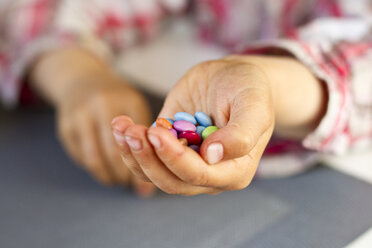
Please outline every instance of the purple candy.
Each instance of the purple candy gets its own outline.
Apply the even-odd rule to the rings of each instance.
[[[195,132],[196,131],[196,127],[193,123],[183,120],[178,120],[180,121],[175,121],[173,124],[174,129],[178,131],[178,132],[189,131]]]
[[[170,132],[177,138],[178,138],[178,135],[176,130],[174,129],[169,129]]]
[[[178,138],[183,138],[187,139],[189,145],[198,145],[200,144],[202,140],[198,133],[197,133],[193,131],[183,131],[178,134]]]
[[[191,145],[188,147],[192,149],[196,152],[199,153],[200,151],[200,146],[196,145]]]

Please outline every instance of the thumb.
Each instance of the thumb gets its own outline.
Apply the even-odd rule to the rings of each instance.
[[[257,143],[266,145],[272,133],[274,125],[274,112],[272,106],[272,102],[270,94],[266,90],[254,88],[255,89],[247,89],[236,95],[231,102],[229,119],[226,126],[211,134],[203,143],[201,149],[201,156],[210,164],[214,164],[219,162],[222,160],[226,160],[241,157],[250,153]],[[264,142],[258,142],[263,138],[268,139]],[[270,135],[263,135],[267,133]],[[263,146],[261,153],[264,149]]]

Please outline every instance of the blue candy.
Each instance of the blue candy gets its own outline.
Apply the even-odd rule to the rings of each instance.
[[[195,115],[195,117],[200,126],[209,127],[207,126],[212,126],[212,121],[209,116],[202,112],[196,112]]]
[[[196,127],[196,131],[202,138],[202,133],[206,127],[202,126],[198,126]]]
[[[176,121],[183,120],[193,123],[195,125],[197,125],[197,122],[195,118],[191,115],[185,112],[179,112],[175,114],[175,119]]]

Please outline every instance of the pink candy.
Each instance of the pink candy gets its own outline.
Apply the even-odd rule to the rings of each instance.
[[[187,131],[191,131],[195,132],[196,130],[196,126],[194,124],[184,120],[178,120],[180,121],[175,121],[173,125],[174,129],[179,132]]]

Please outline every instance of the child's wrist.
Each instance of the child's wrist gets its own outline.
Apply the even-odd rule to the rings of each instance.
[[[83,49],[77,48],[68,48],[63,50],[59,50],[45,54],[39,57],[31,71],[30,75],[31,83],[37,91],[53,104],[58,104],[59,101],[62,101],[67,92],[71,92],[75,89],[78,90],[83,88],[87,89],[88,87],[91,89],[97,88],[104,84],[108,84],[119,81],[113,74],[108,66],[98,58]]]
[[[266,57],[266,61],[260,60],[259,63],[266,68],[267,75],[271,86],[274,100],[274,104],[276,124],[276,134],[290,138],[302,139],[308,134],[316,128],[322,118],[325,114],[328,98],[327,90],[324,83],[319,80],[307,67],[295,58],[287,57]]]
[[[267,78],[273,99],[273,105],[275,113],[276,127],[276,134],[290,138],[303,138],[316,127],[325,113],[328,99],[327,90],[324,83],[318,80],[310,70],[299,61],[294,58],[288,57],[262,56],[258,56],[242,55],[244,56],[236,56],[244,62],[252,65],[260,71],[262,71]]]

